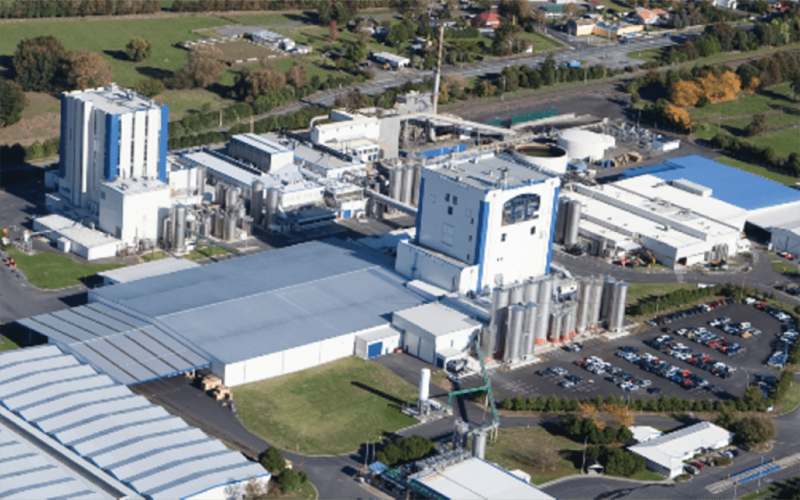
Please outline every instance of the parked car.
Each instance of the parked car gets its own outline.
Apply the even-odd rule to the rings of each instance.
[[[684,468],[687,472],[693,475],[698,475],[700,472],[700,470],[693,466],[689,464],[685,464]]]
[[[560,385],[564,388],[570,388],[575,386],[575,383],[571,381],[567,380],[565,380],[560,383]]]
[[[559,376],[565,376],[569,373],[565,369],[558,367],[554,367],[551,369],[552,373],[553,373]]]

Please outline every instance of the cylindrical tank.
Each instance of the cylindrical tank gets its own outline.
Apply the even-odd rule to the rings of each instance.
[[[614,302],[612,308],[612,313],[609,319],[609,330],[615,332],[621,331],[624,324],[624,319],[628,286],[627,282],[621,281],[616,284],[613,298]]]
[[[488,358],[492,358],[497,349],[499,342],[504,326],[504,321],[506,316],[505,312],[509,302],[509,290],[501,287],[496,287],[493,291],[492,302],[493,300],[490,322],[486,337],[484,339],[485,343],[482,347],[484,354]]]
[[[262,182],[258,181],[254,181],[251,188],[250,207],[250,216],[253,220],[253,224],[256,226],[260,225],[264,204],[264,186]]]
[[[525,290],[523,302],[526,304],[530,302],[536,302],[538,299],[539,281],[530,279],[525,282]]]
[[[206,178],[206,171],[205,167],[197,167],[196,172],[197,177],[196,178],[196,185],[199,195],[204,193]]]
[[[418,403],[420,408],[428,401],[429,397],[429,390],[431,371],[427,368],[422,368],[421,370],[419,386]]]
[[[391,198],[397,200],[401,200],[402,194],[402,170],[399,168],[394,168],[390,170],[389,189],[389,193]]]
[[[525,340],[522,351],[522,356],[527,359],[533,355],[534,349],[534,340],[536,335],[538,304],[534,302],[528,302],[525,307],[525,314],[523,322],[523,335]]]
[[[243,217],[239,219],[240,221],[240,226],[243,232],[248,235],[251,235],[251,227],[252,229],[253,219],[250,217]]]
[[[592,280],[592,290],[591,299],[592,303],[590,311],[589,322],[588,327],[595,330],[599,325],[601,321],[601,309],[604,284],[603,280],[597,277]]]
[[[199,228],[198,232],[202,237],[207,238],[210,236],[210,218],[207,216],[203,216],[199,224]]]
[[[218,210],[214,212],[213,219],[214,219],[213,228],[213,236],[217,238],[223,238],[224,232],[224,223],[225,215],[220,211]]]
[[[473,457],[477,458],[484,459],[485,455],[486,443],[486,433],[482,431],[473,434]]]
[[[417,164],[412,167],[414,171],[413,187],[412,196],[412,206],[418,206],[419,202],[419,195],[421,176],[421,166]]]
[[[236,233],[237,217],[225,217],[224,220],[223,239],[226,241],[231,241],[236,237]]]
[[[564,240],[565,229],[569,202],[569,200],[565,198],[559,198],[557,206],[556,222],[554,243],[561,244]]]
[[[573,302],[570,306],[568,310],[568,325],[566,329],[567,334],[569,338],[574,337],[576,327],[578,310],[577,303]]]
[[[579,200],[572,200],[569,204],[569,208],[567,212],[567,218],[564,235],[564,246],[571,246],[577,244],[578,240],[579,227],[579,223],[581,212],[581,204]]]
[[[274,224],[277,217],[280,193],[277,189],[269,189],[267,192],[266,200],[264,221],[263,223],[265,227]]]
[[[235,208],[238,197],[238,188],[228,188],[225,192],[225,207],[224,205],[225,210],[230,210]]]
[[[217,183],[216,186],[215,199],[215,203],[219,205],[219,207],[225,209],[226,195],[227,187],[221,183]]]
[[[525,284],[519,284],[511,288],[509,302],[510,305],[516,305],[523,304],[524,302]]]
[[[539,309],[537,319],[537,325],[535,333],[535,345],[545,345],[547,342],[547,335],[551,319],[550,316],[550,309],[553,283],[552,278],[548,278],[541,281],[539,285],[539,301],[538,299]]]
[[[560,334],[562,327],[562,312],[559,310],[555,310],[551,312],[550,316],[549,341],[552,343],[560,343]]]
[[[403,177],[402,194],[401,201],[406,204],[410,205],[412,202],[414,187],[414,171],[413,167],[406,167],[403,171]]]
[[[578,282],[579,289],[576,295],[578,299],[578,307],[575,330],[577,334],[581,334],[587,331],[589,324],[591,304],[592,280],[583,279]]]
[[[603,286],[602,302],[600,316],[600,322],[605,321],[609,319],[611,311],[611,306],[613,302],[613,297],[616,280],[612,276],[608,276],[605,280]]]
[[[185,247],[186,219],[186,205],[177,205],[175,209],[174,239],[174,248],[180,253]]]
[[[509,318],[505,345],[504,360],[507,363],[513,363],[518,361],[520,357],[525,309],[524,307],[517,305],[509,307]]]

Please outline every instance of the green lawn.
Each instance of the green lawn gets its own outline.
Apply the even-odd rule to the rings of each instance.
[[[52,290],[60,289],[81,284],[80,278],[91,276],[99,272],[124,267],[124,264],[81,264],[67,256],[54,254],[46,252],[39,252],[33,256],[29,256],[10,246],[6,251],[13,257],[19,268],[33,285],[41,289]]]
[[[287,499],[306,500],[315,500],[317,497],[316,490],[310,482],[305,482],[298,491],[287,494],[282,494],[280,490],[279,486],[275,485],[271,490],[264,498],[268,500],[274,499],[279,500]]]
[[[723,156],[715,159],[715,161],[752,173],[785,185],[792,187],[799,181],[797,178],[782,174],[770,171],[764,167],[753,165],[728,157]]]
[[[697,287],[694,285],[683,283],[659,282],[653,283],[629,283],[627,298],[627,305],[635,304],[639,299],[650,296],[661,296],[676,290],[687,289],[693,289]]]
[[[705,106],[701,108],[695,108],[690,110],[691,117],[695,122],[708,121],[716,125],[718,119],[722,116],[722,123],[726,124],[725,118],[736,116],[748,118],[754,114],[784,107],[797,108],[797,103],[793,102],[790,96],[791,90],[788,83],[783,83],[768,89],[767,93],[758,93],[750,95],[741,94],[738,99]]]
[[[306,454],[339,454],[354,451],[369,438],[374,441],[378,437],[415,424],[416,420],[401,413],[402,402],[412,404],[416,397],[416,388],[382,366],[354,357],[350,357],[296,373],[233,388],[234,399],[240,419],[248,429],[278,447]]]
[[[783,414],[793,410],[800,404],[800,385],[796,381],[783,396],[783,397],[776,401],[774,412],[777,414]]]
[[[214,256],[219,256],[224,255],[230,253],[227,249],[216,245],[200,244],[185,257],[191,260],[200,260]]]
[[[9,351],[14,350],[20,348],[20,346],[12,340],[4,336],[0,336],[0,352]]]
[[[216,17],[191,17],[142,19],[105,19],[101,21],[86,19],[64,19],[56,21],[8,23],[2,26],[3,35],[0,39],[0,56],[12,56],[20,40],[45,35],[54,35],[61,41],[66,49],[72,51],[79,49],[90,50],[100,53],[112,66],[116,83],[128,87],[133,87],[135,83],[145,77],[148,71],[174,71],[185,65],[187,52],[183,49],[173,46],[178,42],[198,39],[190,32],[194,29],[213,27],[231,23]],[[124,55],[125,46],[135,35],[151,41],[152,49],[150,57],[139,63],[130,62]]]
[[[582,457],[583,445],[574,442],[563,436],[556,436],[549,433],[542,427],[537,426],[529,428],[516,428],[500,429],[497,442],[487,444],[485,456],[486,460],[497,463],[508,470],[520,469],[530,474],[532,484],[541,484],[565,476],[579,474]]]
[[[764,137],[760,137],[748,138],[749,141],[761,146],[772,148],[778,156],[786,157],[793,152],[797,152],[800,144],[800,127],[796,127],[774,132],[770,132]]]
[[[744,53],[740,52],[722,53],[715,54],[707,57],[701,57],[683,64],[688,67],[697,65],[699,66],[723,63],[749,56],[765,56],[778,51],[794,50],[800,47],[800,43],[796,43],[779,47],[770,47]],[[629,58],[647,61],[653,61],[657,60],[662,52],[663,48],[654,48],[626,53]]]
[[[146,262],[149,262],[163,259],[168,257],[168,255],[161,251],[154,251],[156,252],[147,253],[142,255],[142,259]]]
[[[797,275],[798,270],[796,266],[782,261],[772,261],[772,265],[774,270],[788,277],[793,277]]]

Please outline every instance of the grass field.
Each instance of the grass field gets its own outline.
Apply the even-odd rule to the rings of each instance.
[[[315,500],[317,497],[316,491],[310,482],[305,482],[298,491],[287,494],[282,493],[279,486],[273,483],[268,494],[262,498],[266,500],[286,500],[290,499],[295,500]]]
[[[654,283],[629,283],[627,298],[627,305],[636,303],[640,299],[649,296],[658,296],[666,294],[676,290],[687,289],[693,289],[697,287],[691,284],[663,282],[656,282]]]
[[[797,276],[798,268],[791,264],[781,261],[772,261],[772,265],[774,270],[788,277],[793,277]]]
[[[354,451],[369,438],[373,440],[414,424],[417,420],[400,413],[402,403],[412,403],[416,396],[416,389],[384,367],[355,357],[350,357],[296,373],[233,388],[233,393],[239,416],[246,427],[256,434],[280,448],[307,454],[338,454]]]
[[[798,182],[797,178],[782,174],[770,171],[764,167],[753,165],[728,157],[722,156],[723,157],[716,158],[715,161],[755,174],[782,184],[792,187]]]
[[[148,262],[160,260],[169,256],[161,251],[156,251],[149,253],[143,254],[141,257],[144,262]]]
[[[200,260],[214,256],[221,256],[230,253],[227,249],[216,245],[208,245],[200,244],[188,254],[185,258],[192,260]]]
[[[69,287],[81,284],[80,278],[91,276],[99,272],[124,267],[124,264],[81,264],[67,256],[53,254],[46,252],[39,252],[33,256],[29,256],[10,246],[7,250],[9,256],[13,257],[19,268],[33,285],[40,289],[53,290]]]
[[[715,54],[707,57],[701,57],[691,61],[688,61],[683,65],[689,68],[696,65],[706,65],[722,63],[751,56],[760,57],[768,55],[778,51],[792,50],[800,47],[800,43],[796,43],[779,47],[773,47],[761,48],[757,50],[744,53],[740,52],[722,53]],[[662,52],[663,48],[654,48],[637,51],[627,53],[627,57],[645,61],[656,61]]]
[[[774,412],[779,415],[791,411],[799,405],[800,405],[800,384],[796,383],[795,382],[783,396],[782,398],[776,401]]]
[[[13,350],[20,348],[20,346],[10,339],[4,336],[0,336],[0,352],[8,351]]]

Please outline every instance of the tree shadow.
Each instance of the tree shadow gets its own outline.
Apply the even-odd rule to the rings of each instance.
[[[295,13],[285,14],[285,17],[293,21],[297,21],[303,24],[314,24],[321,25],[322,23],[320,18],[318,14],[314,11],[305,11],[300,14]]]
[[[800,108],[795,107],[791,106],[784,106],[777,104],[772,103],[768,106],[774,110],[778,110],[786,114],[800,116]]]
[[[722,124],[721,128],[727,131],[732,135],[736,137],[746,137],[746,132],[742,129],[730,125],[726,125]]]
[[[125,52],[121,50],[103,50],[104,54],[108,55],[115,59],[123,61],[130,61],[130,60]]]
[[[8,55],[0,55],[0,66],[5,69],[0,73],[0,77],[11,79],[13,78],[15,73],[13,63],[13,57]]]
[[[790,103],[796,103],[793,99],[783,94],[781,94],[769,89],[765,89],[765,90],[758,92],[759,94],[774,100],[783,101]]]
[[[222,84],[218,82],[216,82],[211,85],[205,88],[208,90],[216,94],[223,99],[227,99],[232,97],[233,87]]]
[[[173,77],[173,71],[167,70],[165,69],[147,66],[137,67],[136,70],[138,73],[148,78],[162,80]]]

